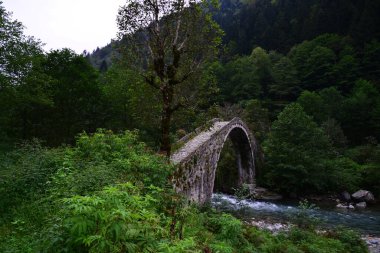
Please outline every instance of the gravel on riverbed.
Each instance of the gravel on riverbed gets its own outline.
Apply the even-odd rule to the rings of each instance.
[[[375,237],[367,235],[368,236],[363,236],[362,238],[366,243],[368,247],[370,253],[380,253],[380,237]]]
[[[290,230],[290,229],[293,225],[288,223],[274,222],[263,220],[257,220],[253,219],[249,222],[248,223],[249,225],[254,226],[260,229],[268,230],[270,232],[274,234],[278,234],[280,232],[286,232]]]

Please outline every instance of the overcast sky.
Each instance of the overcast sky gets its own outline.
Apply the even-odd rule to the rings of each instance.
[[[126,2],[125,0],[3,0],[3,5],[7,10],[13,12],[13,18],[23,23],[26,28],[25,33],[36,37],[46,44],[45,49],[47,50],[67,47],[72,49],[81,54],[85,50],[92,52],[97,47],[102,47],[109,43],[111,39],[116,37],[117,30],[116,19],[118,7]]]

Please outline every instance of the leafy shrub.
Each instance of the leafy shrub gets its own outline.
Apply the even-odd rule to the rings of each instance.
[[[333,190],[337,192],[347,191],[352,192],[356,191],[361,183],[360,166],[356,163],[350,159],[345,157],[342,157],[333,159],[326,161],[326,165],[331,173],[328,179],[329,183],[329,190]]]
[[[358,252],[367,252],[368,250],[366,245],[364,241],[363,241],[358,233],[350,229],[348,229],[344,227],[338,227],[334,230],[330,231],[328,231],[327,237],[334,238],[332,239],[338,240],[343,244],[346,251],[347,252],[357,253]]]
[[[26,202],[39,200],[46,192],[50,177],[59,169],[62,159],[63,149],[50,149],[44,148],[38,140],[32,140],[34,141],[24,143],[17,149],[3,155],[0,160],[0,197],[0,214],[3,215],[9,214],[10,211],[18,205],[22,205]]]
[[[155,212],[155,206],[154,204],[157,200],[152,196],[147,194],[143,196],[138,188],[130,183],[127,183],[107,188],[97,194],[89,196],[74,196],[70,198],[63,199],[64,205],[60,215],[64,217],[62,233],[67,236],[64,245],[51,244],[51,252],[62,249],[62,252],[69,250],[70,251],[80,252],[84,249],[91,252],[118,252],[122,251],[133,252],[154,251],[158,246],[160,238],[168,237],[167,231],[163,227],[168,222]],[[161,190],[155,187],[156,192]]]
[[[54,176],[52,182],[52,193],[62,197],[66,197],[77,194],[82,195],[88,194],[101,189],[105,186],[130,181],[139,182],[145,185],[153,185],[163,187],[168,183],[168,178],[172,170],[171,166],[166,163],[163,157],[156,156],[142,143],[138,141],[137,133],[133,132],[127,131],[122,134],[114,134],[110,131],[98,130],[95,134],[91,135],[84,133],[77,138],[77,143],[75,148],[68,150],[65,154],[65,161],[62,168]]]
[[[297,245],[297,247],[301,252],[322,253],[345,253],[347,252],[342,243],[338,240],[327,238],[322,235],[319,235],[315,232],[311,231],[307,231],[301,230],[296,228],[291,230],[289,235],[289,239],[293,244]]]
[[[371,191],[375,194],[375,197],[379,198],[380,196],[380,183],[379,185],[380,179],[380,163],[378,164],[371,164],[363,166],[362,167],[361,174],[363,179],[362,180],[362,187]]]
[[[291,219],[294,224],[298,227],[302,229],[312,230],[316,229],[316,227],[320,222],[320,220],[312,215],[313,210],[317,210],[318,208],[315,204],[309,203],[307,199],[306,199],[299,202],[298,209],[296,213],[291,216]]]
[[[378,182],[380,181],[380,145],[378,145],[376,140],[372,138],[368,138],[368,143],[366,145],[360,146],[350,149],[346,151],[346,155],[348,156],[356,162],[362,165],[360,171],[360,175],[362,179],[361,183],[361,187],[362,187],[371,191],[377,196],[380,196],[380,186]]]

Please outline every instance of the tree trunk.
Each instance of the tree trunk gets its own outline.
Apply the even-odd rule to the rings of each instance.
[[[164,108],[161,122],[161,140],[160,153],[165,154],[169,159],[171,152],[170,133],[171,113],[170,108]]]
[[[172,111],[171,107],[172,105],[173,91],[171,87],[166,86],[162,89],[163,101],[163,107],[161,123],[161,136],[160,153],[165,154],[169,159],[170,157],[171,151],[170,132],[170,128],[172,115]]]

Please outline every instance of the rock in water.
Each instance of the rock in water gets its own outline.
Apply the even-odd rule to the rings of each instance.
[[[375,202],[375,198],[373,194],[369,191],[365,198],[365,200],[367,203],[371,203]]]
[[[343,208],[347,209],[348,207],[344,205],[339,203],[339,204],[336,205],[336,208]]]
[[[356,206],[358,208],[366,208],[366,202],[359,202],[361,203],[357,203]]]
[[[360,190],[352,194],[352,198],[356,200],[357,201],[363,202],[364,201],[370,203],[375,201],[374,195],[369,191],[364,190]]]

